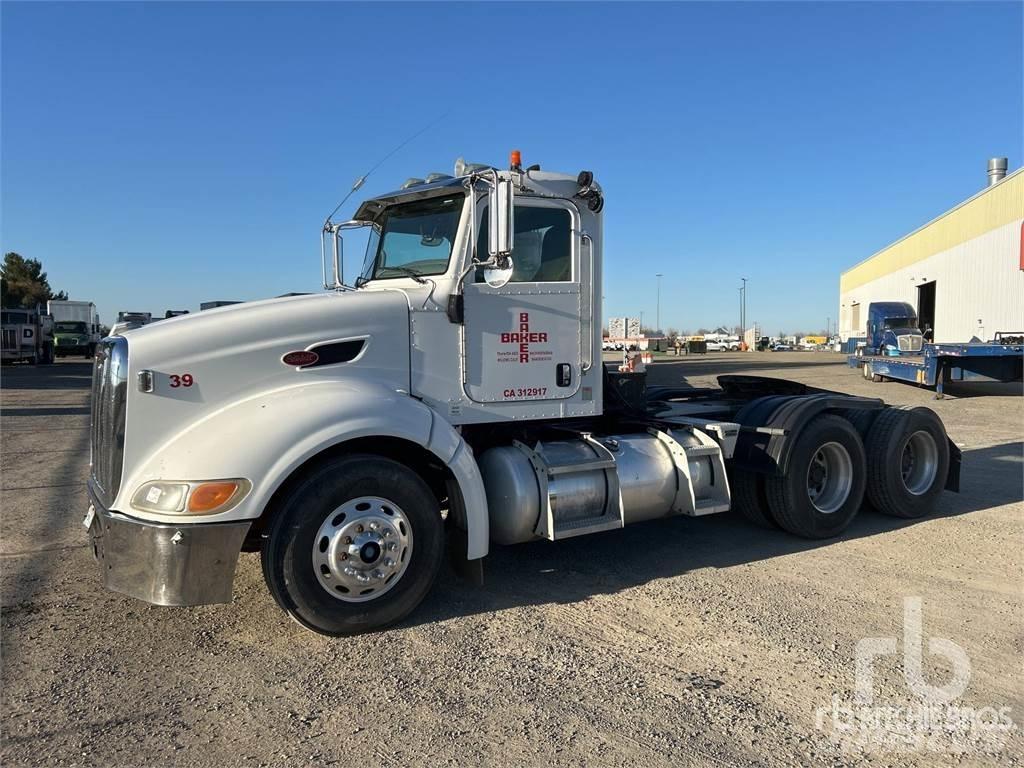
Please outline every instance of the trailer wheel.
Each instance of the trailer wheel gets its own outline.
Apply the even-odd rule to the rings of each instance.
[[[748,521],[756,525],[767,528],[778,528],[778,525],[773,518],[765,494],[765,475],[741,469],[733,469],[730,475],[729,485],[732,497],[732,507],[736,510]]]
[[[938,416],[929,408],[886,408],[878,416],[871,428],[866,443],[867,457],[867,496],[872,506],[885,514],[905,518],[919,518],[931,512],[938,497],[944,488],[949,466],[949,446],[943,426]]]
[[[865,487],[865,451],[860,436],[850,422],[838,415],[824,414],[815,418],[799,433],[784,477],[766,477],[765,490],[769,506],[774,518],[783,529],[804,538],[819,539],[838,535],[847,527],[857,513],[863,500]]]
[[[264,577],[275,600],[295,621],[316,632],[330,636],[349,635],[375,630],[399,621],[417,607],[431,587],[443,560],[443,523],[435,496],[418,474],[396,461],[364,453],[332,459],[311,472],[290,494],[276,514],[261,552]]]

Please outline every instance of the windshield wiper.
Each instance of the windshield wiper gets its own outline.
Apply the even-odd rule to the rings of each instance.
[[[381,269],[396,272],[407,275],[413,279],[418,283],[422,284],[426,284],[427,281],[417,272],[409,267],[401,266],[386,266]]]

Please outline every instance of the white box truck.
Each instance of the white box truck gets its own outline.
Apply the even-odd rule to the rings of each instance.
[[[395,623],[415,608],[431,588],[446,548],[463,573],[479,581],[490,546],[582,536],[665,517],[719,514],[735,507],[751,522],[815,540],[840,535],[866,502],[888,514],[909,518],[930,513],[944,489],[958,489],[960,455],[932,410],[888,408],[879,400],[820,390],[780,379],[723,374],[717,390],[647,386],[643,373],[615,372],[601,363],[602,191],[589,172],[567,175],[521,167],[515,152],[509,170],[457,164],[455,175],[433,175],[362,203],[350,222],[324,224],[324,242],[334,264],[327,292],[239,304],[157,323],[102,341],[94,367],[89,509],[85,519],[106,587],[162,606],[229,602],[239,552],[259,552],[266,583],[278,605],[306,628],[332,636],[364,632]],[[369,243],[361,275],[349,286],[342,275],[342,233],[357,226],[369,229]]]
[[[54,351],[56,356],[80,355],[86,357],[92,357],[100,338],[100,326],[95,304],[85,301],[51,300],[47,302],[47,313],[53,317],[54,327]]]

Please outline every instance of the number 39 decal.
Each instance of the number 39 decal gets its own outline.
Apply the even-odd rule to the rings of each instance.
[[[187,373],[182,375],[173,374],[169,375],[170,385],[171,388],[186,387],[191,387],[194,382],[193,376]]]

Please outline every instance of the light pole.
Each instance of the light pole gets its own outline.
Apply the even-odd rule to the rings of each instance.
[[[741,330],[745,338],[746,326],[746,284],[749,280],[746,278],[740,278],[743,284],[741,290]]]
[[[660,316],[660,286],[663,275],[662,273],[656,273],[657,283],[656,325],[657,325],[656,331],[660,334],[661,333]]]

